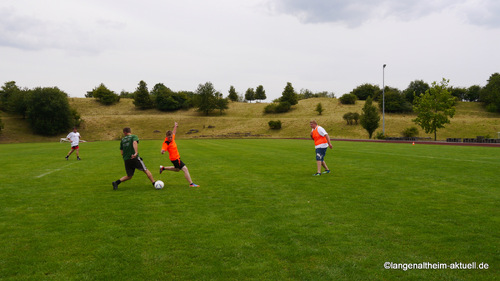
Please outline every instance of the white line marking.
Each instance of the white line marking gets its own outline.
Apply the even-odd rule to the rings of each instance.
[[[51,170],[50,171],[35,177],[36,178],[40,178],[50,174],[54,172],[60,171],[61,170],[67,167],[76,163],[75,161],[74,163],[70,163],[62,167],[57,169]]]

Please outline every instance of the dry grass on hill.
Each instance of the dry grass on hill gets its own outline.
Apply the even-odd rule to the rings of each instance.
[[[117,105],[105,106],[92,99],[84,98],[70,98],[70,105],[80,113],[84,122],[79,130],[83,139],[92,141],[101,140],[114,140],[120,138],[123,127],[131,127],[133,132],[143,139],[160,139],[164,138],[165,131],[173,127],[174,122],[179,122],[178,138],[248,137],[295,138],[308,138],[310,132],[309,121],[314,119],[327,130],[332,138],[344,138],[365,139],[369,136],[360,125],[347,125],[342,116],[348,112],[356,112],[360,113],[365,101],[359,101],[354,105],[341,105],[337,99],[323,98],[317,98],[302,100],[289,113],[279,114],[264,114],[264,108],[269,103],[229,103],[229,109],[220,114],[215,112],[209,116],[205,116],[193,109],[185,111],[163,112],[156,110],[139,110],[134,107],[132,99],[122,99]],[[443,140],[449,137],[475,137],[479,135],[488,136],[496,138],[500,128],[500,115],[486,112],[480,103],[458,103],[456,114],[446,128],[438,130],[438,139]],[[33,136],[26,121],[18,117],[2,113],[2,119],[5,127],[0,137],[0,143],[21,142],[53,141],[65,136],[47,137]],[[416,117],[412,114],[385,114],[385,131],[388,136],[400,136],[404,129],[415,125],[411,120]],[[282,130],[271,130],[267,123],[272,120],[282,120]],[[315,111],[316,105],[321,102],[324,110],[321,116]],[[433,137],[419,128],[419,137]],[[380,126],[376,132],[382,132],[382,118]]]

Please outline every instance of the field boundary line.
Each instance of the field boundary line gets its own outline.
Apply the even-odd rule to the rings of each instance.
[[[62,167],[55,169],[49,171],[43,174],[36,176],[34,177],[36,178],[40,178],[50,174],[54,172],[60,171],[61,170],[67,167],[76,163],[77,162],[72,162],[74,163],[70,163]]]

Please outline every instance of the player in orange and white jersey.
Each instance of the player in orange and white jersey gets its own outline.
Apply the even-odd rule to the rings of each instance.
[[[310,121],[310,126],[312,129],[311,134],[311,138],[314,140],[316,152],[317,169],[317,173],[314,174],[314,176],[321,176],[321,167],[324,167],[325,169],[324,173],[330,173],[330,171],[326,164],[324,159],[328,146],[331,150],[333,146],[332,146],[329,135],[323,127],[319,126],[315,120]]]

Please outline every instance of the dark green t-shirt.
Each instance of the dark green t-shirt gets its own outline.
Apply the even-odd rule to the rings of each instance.
[[[138,136],[130,134],[132,135],[128,135],[122,138],[120,145],[120,150],[123,150],[123,159],[125,160],[129,160],[134,153],[135,155],[135,151],[133,146],[133,142],[135,141],[139,142]]]

